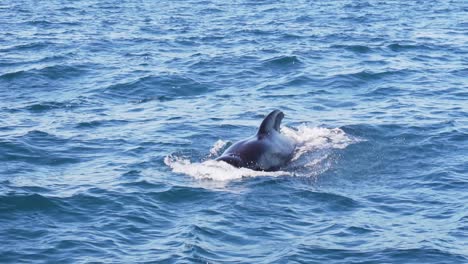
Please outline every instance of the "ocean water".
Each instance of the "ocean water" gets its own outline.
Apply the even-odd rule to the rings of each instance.
[[[468,2],[462,0],[448,1],[270,1],[239,0],[139,1],[62,1],[2,0],[0,10],[0,263],[468,263]],[[292,163],[276,172],[256,172],[213,161],[229,144],[253,134],[264,117],[275,108],[285,113],[281,132],[299,144]]]

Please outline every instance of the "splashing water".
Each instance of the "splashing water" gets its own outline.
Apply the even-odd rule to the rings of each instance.
[[[290,138],[296,143],[296,150],[292,160],[293,166],[289,166],[294,171],[278,171],[274,172],[256,171],[245,168],[236,168],[224,162],[219,162],[211,159],[203,162],[191,162],[188,158],[171,155],[166,156],[164,160],[165,164],[171,168],[174,172],[188,175],[197,179],[210,179],[220,181],[227,181],[247,177],[270,176],[274,177],[279,176],[290,176],[295,175],[294,170],[300,168],[308,170],[308,175],[317,175],[327,170],[332,164],[329,159],[330,153],[333,149],[344,149],[350,144],[358,142],[360,140],[351,137],[339,128],[308,127],[304,123],[295,129],[287,127],[282,128],[281,133]],[[219,156],[222,149],[230,142],[218,139],[210,150],[209,158]],[[310,153],[315,154],[301,162],[302,157],[306,157]]]
[[[298,160],[304,154],[315,150],[332,149],[344,149],[349,145],[360,140],[354,139],[347,135],[342,129],[338,128],[332,128],[332,129],[321,127],[309,127],[305,124],[301,124],[296,130],[285,126],[280,131],[286,136],[294,140],[296,144],[296,149],[295,154],[292,161]]]
[[[230,143],[228,142],[230,141],[217,140],[219,141],[216,141],[212,148],[210,150],[210,157],[217,156],[219,156],[221,154],[221,150]]]
[[[256,171],[245,168],[236,168],[222,161],[208,160],[201,163],[193,163],[188,159],[177,157],[171,155],[164,158],[164,163],[177,173],[182,173],[193,177],[197,179],[211,179],[221,181],[225,181],[243,178],[244,177],[271,176],[275,177],[276,176],[291,175],[291,172],[280,171],[272,172]]]

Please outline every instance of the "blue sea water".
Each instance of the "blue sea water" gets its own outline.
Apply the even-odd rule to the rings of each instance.
[[[462,0],[448,1],[305,1],[204,0],[172,1],[62,1],[2,0],[0,10],[0,263],[468,263],[468,2]],[[231,143],[254,133],[265,115],[275,108],[285,112],[282,132],[296,141],[299,146],[292,163],[278,172],[256,172],[211,161]]]

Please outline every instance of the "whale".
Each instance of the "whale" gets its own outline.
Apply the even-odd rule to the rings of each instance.
[[[246,168],[258,171],[276,171],[287,165],[292,158],[296,147],[293,140],[280,133],[280,128],[281,122],[284,117],[284,113],[279,110],[274,110],[264,118],[255,135],[235,143],[226,149],[220,157],[216,158],[217,161],[222,161],[238,168]]]

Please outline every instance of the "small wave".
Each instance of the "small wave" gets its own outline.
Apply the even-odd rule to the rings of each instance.
[[[0,80],[3,80],[8,81],[12,80],[16,78],[20,78],[24,76],[26,73],[26,71],[20,70],[19,71],[11,72],[0,75]]]
[[[357,78],[363,80],[377,80],[382,79],[388,76],[399,75],[403,75],[408,73],[411,71],[404,69],[400,70],[390,70],[381,72],[363,71],[349,75],[352,77]]]
[[[393,87],[381,87],[383,88],[378,88],[367,93],[364,95],[371,97],[371,98],[378,97],[386,97],[398,95],[402,93],[403,91],[400,89]]]
[[[23,44],[16,45],[8,47],[2,48],[1,47],[0,52],[14,52],[32,50],[36,52],[49,47],[55,45],[55,43],[49,42],[43,41],[45,42],[35,42]]]
[[[284,33],[286,34],[282,34],[281,38],[285,40],[297,40],[302,38],[303,36],[295,34],[289,33]]]
[[[296,56],[278,56],[280,57],[276,57],[263,61],[263,66],[270,67],[276,67],[274,68],[281,67],[287,67],[296,66],[302,64],[302,63],[298,57]]]
[[[261,36],[274,35],[274,32],[269,30],[255,29],[243,29],[234,33],[236,34],[240,33],[241,34],[245,34],[257,36]]]
[[[54,23],[49,21],[43,20],[31,20],[33,21],[29,21],[25,22],[26,24],[34,26],[51,27],[55,24]]]
[[[373,5],[367,2],[360,2],[356,3],[349,3],[344,5],[344,8],[348,9],[352,9],[352,10],[356,9],[361,10],[359,9],[369,8],[373,6]]]
[[[404,76],[413,72],[408,69],[402,69],[400,70],[390,70],[379,72],[375,72],[366,70],[353,73],[341,74],[334,75],[329,77],[324,80],[326,86],[335,87],[352,87],[352,86],[364,84],[368,82],[374,82],[397,76]]]
[[[56,10],[65,12],[70,11],[79,11],[80,9],[70,6],[66,6],[62,7]]]
[[[418,45],[404,44],[394,43],[387,46],[391,51],[397,52],[415,50],[431,50],[432,48],[428,46],[424,45]]]
[[[16,195],[0,196],[0,212],[6,212],[10,213],[16,211],[25,211],[38,210],[38,211],[57,208],[58,205],[51,199],[38,194],[31,194],[27,195]]]
[[[44,68],[39,70],[38,72],[42,75],[46,76],[50,79],[58,79],[65,78],[69,79],[71,77],[77,77],[85,73],[85,67],[84,67],[80,65],[55,65],[53,66],[46,67]]]
[[[0,67],[20,66],[25,65],[29,66],[30,65],[44,64],[59,63],[64,61],[72,57],[73,57],[74,53],[72,52],[67,52],[69,53],[53,54],[55,55],[46,56],[39,58],[31,58],[27,60],[20,60],[4,59],[0,59]]]
[[[308,89],[314,84],[314,80],[302,74],[300,75],[286,78],[278,80],[272,83],[269,83],[259,88],[259,90],[266,90],[270,91],[275,90],[289,89],[297,87],[305,87]],[[301,89],[301,93],[296,93],[288,95],[292,97],[297,96],[304,96],[300,94],[305,91]],[[273,94],[268,93],[263,96],[268,97],[272,95]]]
[[[350,236],[360,235],[367,234],[374,232],[370,227],[369,227],[351,226],[346,229],[346,233]]]
[[[161,183],[157,183],[149,182],[145,180],[141,180],[139,181],[135,181],[122,183],[121,185],[126,188],[134,188],[140,190],[150,190],[154,191],[156,189],[167,189],[167,187],[166,185]],[[124,174],[127,176],[131,174],[138,174],[139,176],[139,172],[137,171],[130,171]]]
[[[66,27],[74,26],[78,26],[83,24],[79,22],[67,21],[55,21],[37,20],[31,20],[33,21],[29,21],[25,22],[25,24],[30,25],[37,27],[50,28],[62,26],[68,26]]]
[[[48,66],[40,69],[22,70],[14,72],[6,73],[0,76],[0,80],[11,81],[15,81],[22,80],[26,82],[31,79],[46,79],[50,80],[67,79],[77,77],[82,75],[85,71],[84,67],[77,65],[54,65],[52,66]]]
[[[41,102],[43,103],[39,103],[27,106],[26,109],[31,111],[32,112],[41,112],[49,110],[56,109],[66,108],[66,104],[65,103],[55,102]]]
[[[172,186],[168,188],[160,191],[154,192],[149,192],[145,194],[151,199],[166,203],[179,203],[192,202],[196,200],[204,201],[215,195],[214,191],[203,188],[198,187],[178,186]]]
[[[312,16],[308,15],[302,15],[298,17],[294,20],[297,22],[313,22],[314,20],[314,18]]]
[[[349,197],[333,193],[317,192],[312,191],[308,190],[302,190],[294,193],[294,196],[299,197],[308,201],[312,201],[316,203],[319,202],[324,205],[326,204],[332,210],[341,210],[339,211],[347,210],[351,210],[359,207],[359,203],[353,199]]]
[[[195,96],[206,92],[210,89],[204,84],[189,78],[177,75],[168,75],[164,76],[147,76],[139,78],[136,80],[124,83],[112,85],[104,90],[104,94],[99,95],[111,99],[117,98],[134,100],[141,102],[149,99],[150,98],[161,98],[161,100],[166,100],[181,97]]]
[[[87,101],[83,99],[77,99],[75,100],[65,101],[61,102],[53,101],[47,101],[35,103],[27,106],[24,109],[31,112],[39,113],[48,111],[53,110],[61,109],[64,110],[69,109],[73,109],[84,106],[90,105],[91,104]]]
[[[451,70],[453,71],[449,72],[455,76],[459,77],[463,77],[468,76],[468,68],[460,68],[462,69]]]

